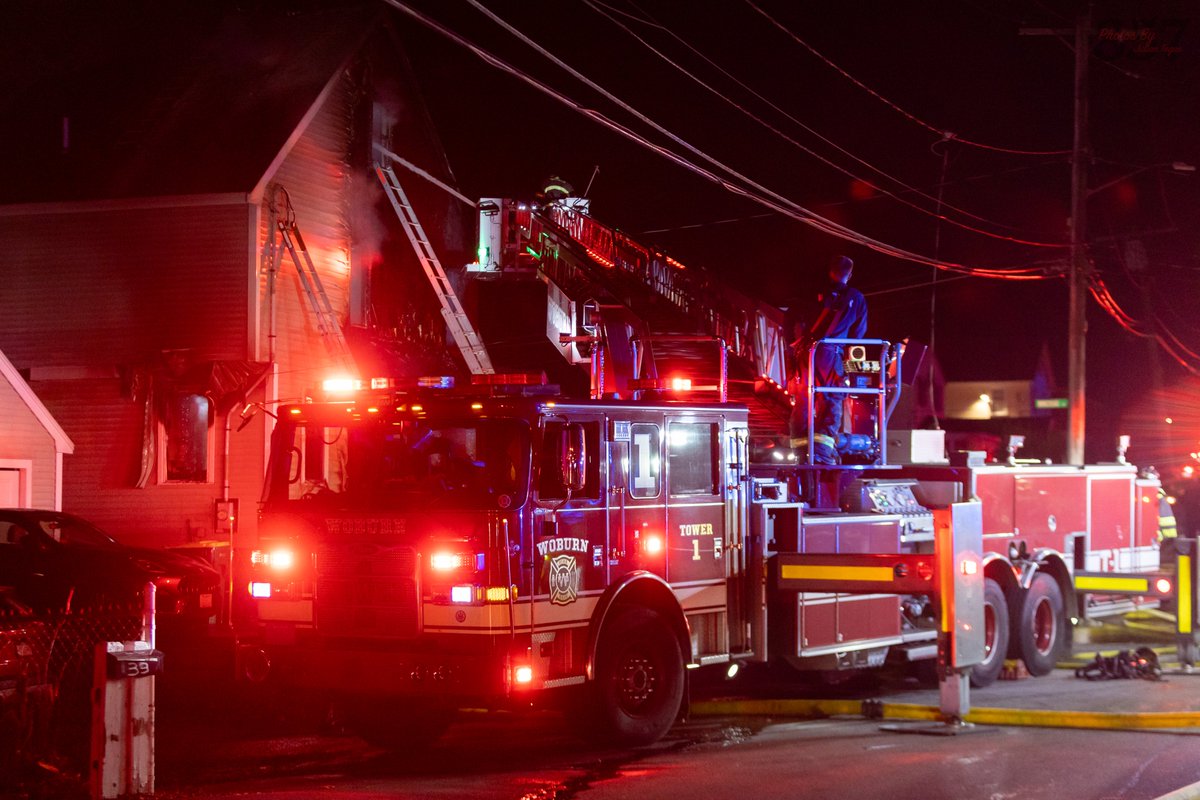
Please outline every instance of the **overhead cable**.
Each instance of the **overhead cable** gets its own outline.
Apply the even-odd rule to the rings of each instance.
[[[849,158],[908,191],[932,202],[939,202],[936,198],[865,160],[814,129],[739,79],[665,26],[653,20],[641,19],[607,5],[600,0],[584,0],[585,4],[623,30],[662,60],[709,92],[794,146],[832,168],[866,185],[876,191],[922,213],[975,233],[1020,244],[1042,247],[1065,248],[1068,244],[1036,241],[992,232],[955,220],[919,205],[856,174],[809,148],[701,79],[657,48],[609,12],[617,13],[664,32],[739,86],[807,132]],[[1015,230],[1012,226],[976,214],[942,200],[941,205],[967,217],[993,226]]]
[[[735,183],[650,140],[593,109],[585,108],[572,99],[528,74],[517,69],[400,0],[385,0],[389,4],[432,27],[473,52],[489,63],[513,75],[547,95],[701,176],[716,183],[732,193],[738,194],[836,237],[859,244],[872,250],[904,260],[977,276],[1019,280],[1039,280],[1050,277],[1041,270],[982,268],[930,258],[886,243],[834,222],[766,187],[700,150],[586,77],[474,0],[467,2],[561,68],[629,113],[693,154],[746,185]]]
[[[999,146],[964,138],[953,132],[925,121],[887,98],[854,76],[803,40],[796,34],[771,16],[751,0],[744,0],[747,4],[775,27],[813,55],[858,87],[914,123],[942,137],[966,145],[986,150],[1016,155],[1063,155],[1071,153],[1070,149],[1050,150],[1037,150]]]

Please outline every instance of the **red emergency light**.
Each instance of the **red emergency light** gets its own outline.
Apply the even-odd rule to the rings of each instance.
[[[473,375],[471,381],[473,385],[488,386],[542,386],[547,384],[546,372],[542,372],[518,373],[500,373]]]

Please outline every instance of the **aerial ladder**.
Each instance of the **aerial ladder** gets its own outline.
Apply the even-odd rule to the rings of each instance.
[[[269,204],[268,236],[264,246],[264,262],[267,266],[267,294],[269,306],[268,339],[268,358],[272,363],[276,361],[277,318],[276,285],[285,251],[289,256],[296,268],[300,283],[318,330],[332,358],[341,368],[351,372],[355,371],[355,363],[344,334],[341,323],[333,307],[296,222],[296,215],[288,191],[282,186],[277,184],[272,187],[272,198]]]
[[[484,343],[466,313],[412,206],[397,177],[393,167],[384,160],[376,164],[377,175],[410,242],[421,266],[438,299],[446,326],[468,369],[472,375],[493,374],[494,369]]]
[[[626,388],[619,379],[597,382],[595,363],[615,360],[625,344],[632,344],[635,383],[666,385],[670,375],[654,373],[659,362],[668,365],[687,360],[686,349],[694,352],[704,336],[722,345],[721,371],[730,370],[718,395],[751,407],[751,436],[772,447],[786,427],[793,403],[806,401],[811,409],[815,395],[834,393],[866,400],[873,422],[871,435],[847,435],[858,461],[885,462],[886,423],[898,397],[900,346],[877,340],[826,343],[847,348],[847,370],[858,372],[850,386],[833,388],[796,386],[788,393],[791,346],[779,309],[746,296],[707,271],[688,266],[591,217],[584,200],[569,198],[542,205],[528,205],[493,199],[481,203],[481,252],[501,263],[489,271],[522,270],[522,262],[535,261],[540,276],[551,288],[551,305],[564,294],[589,299],[575,331],[559,331],[560,342],[594,342],[600,353],[592,352],[594,397],[598,383],[604,392]],[[570,315],[561,308],[553,312],[563,321]],[[695,372],[700,362],[693,360],[687,371]]]

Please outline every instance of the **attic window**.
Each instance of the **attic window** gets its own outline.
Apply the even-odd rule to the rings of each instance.
[[[211,481],[213,464],[212,454],[211,401],[205,395],[180,393],[168,399],[160,426],[159,483],[206,483]]]

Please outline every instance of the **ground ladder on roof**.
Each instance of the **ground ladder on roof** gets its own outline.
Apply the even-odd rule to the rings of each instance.
[[[296,216],[287,190],[277,184],[269,208],[269,235],[264,249],[267,272],[269,307],[269,358],[274,362],[276,355],[276,318],[275,285],[285,250],[296,267],[300,282],[319,332],[335,362],[342,368],[353,371],[355,365],[339,319],[332,306],[321,279],[296,223]]]
[[[426,275],[438,298],[446,325],[470,372],[474,375],[494,373],[494,369],[484,344],[467,315],[434,250],[391,166],[380,164],[376,168],[378,176]]]

